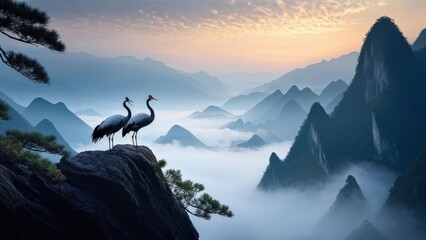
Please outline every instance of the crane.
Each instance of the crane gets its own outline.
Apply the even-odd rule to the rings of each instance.
[[[123,127],[122,134],[123,137],[131,131],[133,131],[134,132],[132,136],[132,143],[134,146],[136,141],[136,147],[137,145],[137,133],[141,128],[146,126],[152,123],[155,117],[155,114],[153,109],[151,108],[150,103],[151,100],[157,100],[151,95],[149,95],[146,101],[147,106],[150,111],[150,115],[149,115],[145,113],[139,113],[137,114],[129,120],[125,126]]]
[[[114,134],[118,131],[128,122],[131,117],[131,112],[129,108],[126,104],[128,103],[133,106],[131,103],[133,102],[127,97],[126,96],[123,102],[123,106],[127,111],[127,116],[119,115],[114,115],[107,118],[103,121],[97,126],[95,128],[92,134],[92,142],[96,143],[97,142],[105,136],[109,137],[108,138],[109,144],[109,149],[111,149],[111,145],[114,146],[113,142]]]

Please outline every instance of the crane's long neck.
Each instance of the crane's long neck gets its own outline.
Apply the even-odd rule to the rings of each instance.
[[[126,119],[125,117],[126,122],[130,119],[132,114],[131,115],[131,110],[129,108],[126,104],[128,102],[124,101],[123,103],[123,107],[126,109],[128,114],[127,113]]]
[[[148,108],[150,111],[150,117],[151,121],[153,121],[155,117],[155,113],[153,109],[152,108],[149,103],[150,103],[150,99],[147,99],[146,104]]]

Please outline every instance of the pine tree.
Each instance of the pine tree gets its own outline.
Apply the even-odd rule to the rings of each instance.
[[[11,0],[0,0],[0,33],[9,38],[20,42],[37,46],[43,46],[54,51],[63,52],[65,49],[65,44],[59,40],[59,34],[54,30],[46,28],[49,22],[49,17],[46,13],[23,2],[18,2]],[[49,84],[49,77],[43,66],[35,59],[29,57],[23,54],[12,51],[7,51],[0,46],[0,59],[7,65],[20,73],[29,79],[37,83]]]
[[[222,216],[231,217],[235,216],[231,210],[230,210],[228,206],[222,204],[217,200],[212,197],[206,193],[202,193],[205,189],[203,185],[199,183],[195,183],[189,180],[182,180],[182,175],[180,170],[170,169],[165,172],[164,176],[167,182],[173,193],[175,198],[180,204],[187,212],[195,216],[203,218],[207,220],[211,219],[211,214],[217,214]],[[166,160],[160,160],[158,164],[158,170],[166,166]]]

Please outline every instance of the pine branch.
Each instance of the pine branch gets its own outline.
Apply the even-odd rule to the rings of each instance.
[[[30,58],[23,54],[10,51],[6,52],[0,45],[0,57],[3,62],[7,65],[21,74],[34,82],[39,83],[49,84],[49,78],[47,73],[44,68],[36,59]]]
[[[0,100],[0,119],[3,120],[9,120],[10,118],[8,114],[9,107],[8,106],[3,100]]]

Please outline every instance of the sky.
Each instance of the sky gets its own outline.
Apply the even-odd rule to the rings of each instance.
[[[160,60],[173,67],[191,72],[205,70],[214,74],[244,71],[251,72],[268,72],[276,74],[282,74],[292,69],[359,50],[366,33],[375,20],[381,16],[386,15],[394,19],[409,41],[413,42],[422,29],[426,27],[426,1],[422,0],[249,0],[72,0],[25,0],[30,4],[48,12],[51,17],[50,26],[58,30],[69,51],[78,52],[86,52],[99,56],[116,56],[129,55],[141,58],[150,57]]]

